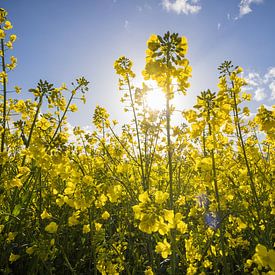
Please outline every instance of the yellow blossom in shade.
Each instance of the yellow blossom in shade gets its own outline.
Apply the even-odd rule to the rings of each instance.
[[[167,258],[171,253],[171,247],[169,243],[167,242],[166,237],[163,242],[158,242],[156,246],[155,251],[160,254],[163,258]]]
[[[58,226],[55,222],[51,222],[45,227],[45,231],[47,231],[47,232],[52,234],[57,232]]]
[[[182,195],[181,194],[176,202],[179,206],[185,205],[186,204],[186,200],[184,196]]]
[[[152,34],[147,42],[148,50],[146,52],[148,56],[149,54],[149,56],[153,54],[160,46],[159,40],[156,34]]]
[[[271,269],[275,271],[275,251],[274,249],[270,249],[268,252],[268,256],[269,258],[268,263]]]
[[[97,199],[95,203],[95,205],[98,209],[99,208],[103,207],[106,203],[108,199],[104,194],[101,194]]]
[[[179,232],[183,234],[187,232],[188,230],[187,224],[182,221],[179,221],[177,224],[177,229]]]
[[[4,39],[5,37],[5,31],[1,29],[0,30],[0,39]]]
[[[75,186],[76,188],[75,183],[69,181],[66,186],[65,190],[64,191],[65,194],[68,195],[73,194],[75,191]]]
[[[26,253],[30,255],[32,255],[34,253],[36,246],[30,246],[32,247],[27,247],[26,249]]]
[[[172,224],[173,224],[174,215],[174,211],[172,210],[168,210],[164,209],[164,219],[168,222]]]
[[[0,225],[0,232],[1,234],[4,228],[4,225]]]
[[[99,231],[101,229],[102,225],[101,223],[95,223],[95,227],[96,231]]]
[[[14,232],[9,232],[8,235],[7,239],[6,239],[9,244],[12,240],[13,242],[16,236],[18,234]]]
[[[41,218],[44,219],[49,219],[53,216],[46,211],[48,210],[44,210],[41,215]]]
[[[154,272],[153,272],[151,267],[149,266],[148,266],[145,271],[144,274],[147,275],[154,275]]]
[[[60,207],[62,207],[63,206],[65,202],[63,196],[61,195],[59,196],[62,196],[56,199],[56,204]]]
[[[142,209],[140,205],[134,205],[132,208],[134,212],[136,220],[137,219],[143,219],[141,218],[145,215],[142,213]]]
[[[78,109],[77,105],[75,104],[71,104],[69,107],[71,112],[76,112]]]
[[[68,225],[71,226],[77,225],[79,222],[78,220],[80,213],[79,209],[78,211],[74,212],[68,219]]]
[[[109,190],[108,188],[108,193],[107,195],[110,201],[110,202],[114,203],[118,201],[118,200],[121,195],[122,191],[122,187],[119,185],[113,185],[115,186],[110,186]]]
[[[268,250],[264,245],[258,244],[255,249],[255,253],[252,258],[255,263],[261,266],[265,267],[269,266],[272,270],[275,270],[275,250],[272,249]]]
[[[154,195],[155,197],[155,201],[157,204],[161,204],[165,202],[168,199],[169,195],[167,192],[157,191],[156,191]]]
[[[145,214],[144,216],[143,214],[141,221],[139,225],[139,229],[144,232],[148,234],[151,234],[153,232],[157,232],[159,227],[158,224],[159,224],[157,215],[153,214]]]
[[[90,232],[90,226],[88,223],[87,225],[83,225],[83,229],[82,230],[83,234],[86,234]]]
[[[159,219],[158,226],[158,230],[159,234],[161,234],[163,236],[167,234],[170,230],[170,228],[168,224],[164,222],[164,220],[161,216]]]
[[[0,11],[0,24],[2,24],[5,20],[8,13],[7,12],[5,9],[1,8]]]
[[[11,188],[18,187],[19,188],[23,186],[22,181],[21,183],[21,179],[17,178],[12,179],[9,183],[9,187]]]
[[[12,263],[16,261],[20,258],[20,255],[15,254],[11,253],[9,259],[10,262]]]
[[[16,41],[17,37],[15,34],[11,34],[13,35],[10,35],[10,41],[13,43]]]
[[[50,244],[52,247],[55,243],[55,239],[54,238],[50,240]]]
[[[101,217],[105,220],[109,219],[110,215],[106,210],[102,215]]]
[[[138,198],[139,198],[139,201],[143,203],[150,202],[150,199],[147,191],[143,192],[145,193],[140,194]]]

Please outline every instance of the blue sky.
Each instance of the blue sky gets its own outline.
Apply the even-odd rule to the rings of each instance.
[[[9,77],[9,85],[12,87],[16,85],[23,87],[21,97],[25,98],[29,96],[27,90],[36,86],[39,79],[47,80],[59,86],[64,82],[69,85],[73,80],[80,76],[84,76],[90,83],[90,89],[87,95],[87,101],[86,106],[79,102],[79,112],[69,115],[69,120],[72,125],[90,125],[94,108],[98,104],[104,107],[110,112],[113,119],[124,121],[126,116],[123,112],[123,107],[120,101],[120,93],[117,89],[117,79],[113,67],[114,61],[123,54],[133,60],[135,73],[139,76],[144,66],[146,45],[146,41],[152,33],[164,35],[165,31],[176,32],[187,37],[189,44],[189,49],[187,56],[193,68],[193,76],[191,80],[191,86],[186,97],[182,97],[182,108],[191,107],[195,102],[196,95],[208,88],[217,91],[218,74],[217,67],[225,60],[232,60],[235,65],[241,65],[244,69],[244,74],[250,84],[248,88],[254,97],[253,109],[262,104],[270,106],[274,104],[275,94],[275,0],[269,0],[85,0],[2,0],[2,5],[9,13],[9,18],[14,26],[13,31],[18,37],[12,54],[18,58],[18,67]]]

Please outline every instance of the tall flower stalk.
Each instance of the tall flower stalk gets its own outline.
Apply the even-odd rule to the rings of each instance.
[[[174,211],[174,198],[173,175],[173,146],[171,136],[171,121],[172,109],[170,101],[174,96],[173,84],[176,84],[177,90],[185,94],[187,87],[189,86],[188,79],[191,75],[191,68],[188,61],[185,57],[187,50],[187,41],[185,37],[181,37],[176,33],[167,32],[163,37],[155,35],[151,36],[147,43],[148,48],[146,52],[146,64],[143,73],[145,80],[151,79],[156,81],[158,85],[163,91],[165,93],[166,101],[166,125],[167,145],[168,167],[169,204],[170,210]],[[171,270],[172,274],[176,273],[177,266],[176,261],[176,234],[175,229],[171,229],[171,249],[172,253]]]

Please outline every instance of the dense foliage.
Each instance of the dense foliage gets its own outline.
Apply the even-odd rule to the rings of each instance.
[[[80,98],[84,101],[89,81],[79,77],[71,89],[64,84],[57,88],[46,81],[40,80],[36,88],[29,90],[34,99],[14,99],[11,92],[20,92],[21,88],[8,89],[8,73],[16,67],[17,59],[10,54],[17,35],[9,33],[12,27],[5,10],[0,9],[1,66],[0,125],[1,144],[0,161],[0,274],[234,274],[275,274],[274,230],[275,226],[274,154],[275,122],[275,112],[261,106],[254,117],[244,103],[252,97],[243,91],[245,81],[241,76],[242,69],[225,61],[219,68],[220,75],[217,94],[208,90],[201,93],[194,108],[182,111],[182,125],[171,126],[171,116],[174,110],[171,102],[176,92],[186,93],[189,85],[188,80],[191,75],[191,67],[186,57],[187,42],[184,37],[167,32],[163,37],[152,35],[147,43],[146,64],[143,74],[145,80],[153,79],[166,96],[166,111],[153,111],[146,105],[146,98],[149,88],[145,83],[140,87],[133,87],[134,74],[131,60],[122,56],[116,61],[114,67],[119,77],[119,86],[126,111],[133,113],[133,120],[118,131],[117,121],[112,121],[104,108],[97,106],[92,119],[97,131],[87,132],[76,126],[70,136],[66,119],[67,113],[77,111],[75,100]]]

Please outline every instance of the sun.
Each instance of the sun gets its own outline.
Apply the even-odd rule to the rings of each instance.
[[[157,85],[154,81],[147,81],[146,84],[150,89],[145,97],[145,101],[148,108],[157,111],[161,111],[165,109],[166,107],[166,98],[164,93]]]

